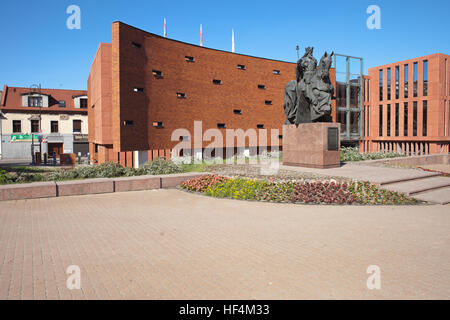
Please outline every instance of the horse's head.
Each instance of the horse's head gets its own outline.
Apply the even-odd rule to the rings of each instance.
[[[326,52],[325,52],[320,61],[318,69],[318,72],[321,77],[324,77],[329,75],[329,70],[331,66],[332,62],[332,55],[333,57],[334,53],[333,51],[330,55]]]

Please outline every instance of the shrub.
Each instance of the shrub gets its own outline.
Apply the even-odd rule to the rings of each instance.
[[[46,180],[44,176],[44,175],[36,173],[18,173],[14,180],[15,183],[22,183],[33,182],[44,181]]]
[[[159,158],[157,159],[152,161],[144,164],[139,170],[141,174],[147,175],[168,174],[179,173],[183,172],[183,170],[181,166],[163,158]]]
[[[74,170],[78,178],[106,178],[119,177],[124,175],[128,170],[121,165],[117,163],[113,162],[106,162],[97,166],[86,166],[80,167]]]
[[[11,175],[4,170],[0,170],[0,184],[4,184],[11,183],[13,181]]]
[[[398,153],[385,153],[381,152],[373,153],[360,153],[358,149],[359,148],[347,147],[341,147],[341,154],[340,152],[341,161],[354,161],[375,160],[380,159],[400,157],[404,157],[405,155]]]
[[[97,176],[96,166],[85,166],[75,169],[75,170],[79,178],[93,178]]]
[[[200,192],[204,192],[209,188],[215,186],[216,184],[224,182],[229,179],[225,177],[216,175],[204,175],[199,177],[188,180],[181,184],[181,187],[188,190],[193,191]]]
[[[56,171],[55,171],[48,174],[47,176],[47,180],[52,181],[71,180],[78,178],[79,176],[76,170],[67,170],[61,169]]]

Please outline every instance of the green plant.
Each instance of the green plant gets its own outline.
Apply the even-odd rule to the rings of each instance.
[[[236,199],[255,199],[257,194],[267,185],[267,182],[258,180],[250,180],[239,178],[233,178],[225,181],[221,183],[216,184],[206,190],[206,194],[216,197],[222,198],[226,197]]]
[[[404,157],[405,155],[398,153],[386,153],[382,152],[372,153],[360,153],[358,149],[359,148],[349,147],[341,147],[341,151],[340,155],[341,161],[356,161],[373,160],[391,158],[400,157]]]
[[[0,170],[0,184],[6,184],[12,182],[12,180],[10,174],[8,173],[4,170]]]
[[[403,194],[382,189],[371,183],[354,181],[349,183],[345,182],[338,182],[333,180],[302,182],[277,182],[261,180],[254,180],[239,178],[227,178],[222,176],[212,175],[205,175],[184,182],[181,187],[185,189],[198,192],[202,192],[207,195],[220,198],[243,199],[276,202],[284,202],[320,204],[354,204],[384,205],[391,204],[414,204],[419,202],[415,199],[407,197]]]
[[[17,183],[22,183],[33,182],[44,181],[46,180],[44,175],[36,173],[20,173],[14,178],[14,182]]]
[[[68,170],[60,169],[58,170],[57,170],[48,174],[46,178],[50,181],[54,181],[69,180],[77,179],[79,176],[76,170]]]
[[[183,171],[183,169],[180,165],[176,164],[169,160],[165,160],[164,158],[158,158],[158,159],[145,163],[139,170],[141,174],[146,175],[171,174],[184,172]]]

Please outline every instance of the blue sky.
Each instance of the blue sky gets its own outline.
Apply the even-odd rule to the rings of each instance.
[[[88,0],[46,0],[36,1],[17,0],[2,2],[2,18],[0,22],[0,85],[28,86],[36,83],[48,88],[86,89],[89,70],[99,42],[111,42],[111,22],[118,20],[150,32],[162,35],[164,18],[166,18],[169,38],[199,45],[199,25],[203,24],[204,46],[217,49],[231,51],[231,29],[235,29],[235,44],[237,53],[295,62],[297,58],[295,46],[300,45],[302,54],[305,46],[315,46],[315,56],[319,59],[325,50],[364,58],[364,69],[388,63],[439,52],[450,54],[450,1],[446,0],[379,0],[263,1],[212,1],[185,0],[181,1],[149,0],[145,1],[129,0],[124,1]],[[66,26],[67,15],[66,8],[73,3],[81,8],[81,30],[69,30]],[[369,30],[365,24],[369,16],[366,12],[367,7],[373,4],[381,8],[381,30]]]

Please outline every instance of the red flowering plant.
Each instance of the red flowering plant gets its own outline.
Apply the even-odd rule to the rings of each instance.
[[[322,203],[331,204],[331,203],[338,204],[351,204],[357,201],[357,197],[349,190],[346,183],[327,181],[323,182],[319,181],[315,182],[307,182],[299,184],[296,184],[291,201],[295,203],[314,203],[318,204]]]
[[[227,181],[229,178],[222,176],[212,174],[210,175],[204,175],[186,181],[181,184],[181,188],[191,191],[200,192],[205,192],[208,188],[220,183]]]

